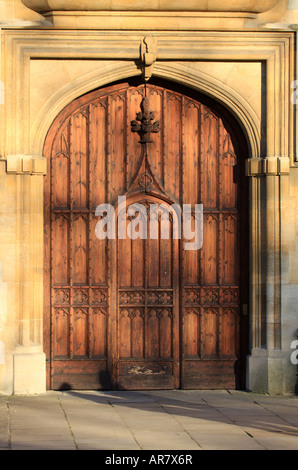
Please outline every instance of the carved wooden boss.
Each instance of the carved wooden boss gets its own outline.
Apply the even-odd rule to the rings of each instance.
[[[150,111],[150,104],[149,99],[146,95],[141,104],[141,112],[137,113],[136,120],[131,121],[132,132],[137,132],[140,136],[141,139],[140,142],[142,145],[147,144],[152,142],[151,138],[150,140],[151,133],[158,133],[160,130],[160,121],[154,121],[154,112]]]

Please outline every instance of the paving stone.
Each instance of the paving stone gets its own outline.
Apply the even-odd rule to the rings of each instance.
[[[178,432],[173,432],[169,430],[166,432],[154,432],[143,430],[143,432],[139,432],[135,434],[135,438],[143,450],[167,450],[165,451],[174,450],[200,450],[200,447],[189,435],[182,431]]]
[[[48,450],[76,450],[76,445],[72,442],[68,443],[64,441],[63,442],[59,441],[54,442],[46,441],[26,441],[28,442],[18,443],[13,443],[12,446],[11,450],[41,450],[39,451]]]
[[[115,436],[115,437],[110,439],[104,438],[93,439],[95,437],[88,439],[80,439],[76,440],[76,445],[77,443],[78,450],[107,450],[105,451],[114,450],[134,450],[136,451],[140,450],[139,445],[133,440],[129,438],[124,438],[120,439],[120,438]]]
[[[267,450],[298,450],[298,436],[286,435],[274,433],[271,433],[263,431],[254,431],[254,440],[264,447]]]

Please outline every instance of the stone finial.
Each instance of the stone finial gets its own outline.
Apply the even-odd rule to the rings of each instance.
[[[141,58],[143,65],[143,72],[144,80],[147,81],[151,78],[152,75],[154,62],[156,61],[157,55],[157,42],[156,38],[152,37],[148,36],[150,37],[144,37],[142,42],[141,45]]]

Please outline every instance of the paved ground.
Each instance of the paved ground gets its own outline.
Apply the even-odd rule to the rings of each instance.
[[[143,392],[71,392],[49,392],[45,395],[31,396],[0,396],[0,450],[103,450],[107,451],[172,450],[190,451],[205,450],[298,450],[298,397],[276,397],[231,391],[165,391]]]

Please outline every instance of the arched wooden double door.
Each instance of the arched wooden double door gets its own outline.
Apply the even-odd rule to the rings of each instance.
[[[135,119],[145,95],[145,85],[124,82],[94,91],[75,100],[60,113],[48,133],[44,151],[49,163],[45,186],[45,234],[44,339],[48,370],[48,388],[101,389],[237,388],[241,385],[241,361],[246,351],[245,318],[241,316],[242,304],[246,302],[245,185],[240,178],[244,157],[241,133],[235,124],[196,94],[163,83],[147,84],[146,91],[154,118],[160,121],[160,131],[153,134],[145,152],[137,133],[132,132],[131,121]],[[169,209],[169,237],[161,237],[162,215],[156,217],[157,237],[129,236],[136,227],[137,210],[132,216],[125,212],[126,237],[99,237],[96,231],[100,219],[95,210],[102,204],[109,204],[114,210],[115,229],[119,220],[119,196],[125,197],[127,208],[138,204],[143,207],[148,230],[153,222],[149,216],[151,206],[162,206],[166,208],[203,205],[203,244],[201,249],[185,250],[186,241],[182,223],[182,239],[172,236],[175,218]]]

